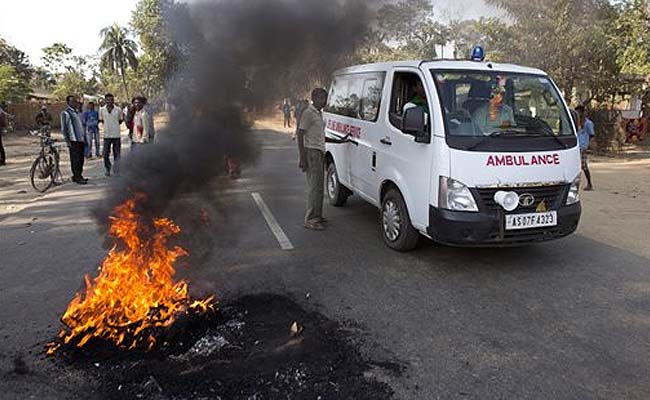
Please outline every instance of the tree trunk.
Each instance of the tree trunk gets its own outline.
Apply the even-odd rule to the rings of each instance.
[[[124,88],[126,96],[126,97],[125,101],[130,103],[130,97],[128,91],[128,89],[125,77],[125,71],[123,68],[121,71],[121,75],[122,81]]]

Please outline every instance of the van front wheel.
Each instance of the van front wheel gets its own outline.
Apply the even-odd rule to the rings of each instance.
[[[339,207],[343,206],[346,202],[348,197],[350,196],[351,192],[339,182],[334,162],[330,162],[327,167],[326,182],[326,191],[329,202],[332,206]]]
[[[385,243],[391,248],[398,251],[408,251],[413,249],[417,246],[419,238],[419,234],[412,226],[405,203],[400,192],[396,189],[390,189],[383,198],[381,210],[381,217],[382,235]]]

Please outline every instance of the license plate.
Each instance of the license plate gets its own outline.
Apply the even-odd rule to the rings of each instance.
[[[557,211],[550,211],[550,212],[519,214],[512,214],[506,215],[505,228],[507,230],[515,230],[542,227],[557,226]]]

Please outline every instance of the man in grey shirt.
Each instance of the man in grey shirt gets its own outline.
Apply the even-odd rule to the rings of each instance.
[[[313,104],[309,105],[303,112],[298,127],[298,145],[300,156],[299,167],[307,176],[307,206],[304,224],[305,228],[316,230],[324,230],[326,221],[322,216],[324,187],[324,163],[325,141],[324,123],[322,117],[322,110],[327,102],[327,92],[321,88],[313,89],[311,96]]]

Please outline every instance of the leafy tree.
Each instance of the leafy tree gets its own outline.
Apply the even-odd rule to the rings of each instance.
[[[115,24],[101,30],[100,35],[104,38],[99,50],[103,52],[101,56],[101,64],[111,72],[120,74],[122,81],[124,90],[127,98],[129,98],[129,93],[126,78],[127,69],[130,68],[135,70],[138,68],[137,49],[137,45],[133,40],[128,38],[128,30]]]
[[[388,3],[382,6],[377,12],[378,20],[378,31],[384,43],[394,43],[395,54],[402,55],[412,58],[418,58],[431,59],[437,56],[435,46],[447,44],[448,30],[443,24],[433,20],[433,8],[430,0],[402,0],[396,3]]]
[[[615,35],[613,39],[618,50],[617,55],[618,62],[624,73],[643,74],[645,75],[650,74],[650,3],[642,0],[622,0],[617,5],[618,16],[615,22]]]
[[[22,51],[11,45],[7,41],[0,37],[0,64],[10,65],[14,68],[16,72],[24,82],[28,81],[31,77],[33,70],[27,55]]]
[[[30,81],[30,85],[36,88],[40,88],[48,90],[53,88],[56,83],[56,80],[53,74],[45,68],[41,67],[34,67],[32,77]]]
[[[30,89],[25,80],[16,67],[6,64],[0,64],[0,99],[10,101],[17,101],[24,100],[26,96],[30,93]]]
[[[95,78],[87,79],[81,71],[73,70],[61,74],[54,89],[53,94],[57,97],[61,99],[65,98],[67,95],[74,94],[80,96],[86,93],[97,93],[98,89],[98,85]]]
[[[50,71],[54,75],[61,74],[75,68],[76,61],[71,48],[65,44],[58,42],[42,49],[43,54],[42,59],[46,69]]]
[[[488,3],[501,8],[508,13],[513,22],[509,25],[497,20],[489,20],[483,32],[499,55],[507,57],[510,61],[543,69],[549,73],[563,89],[566,98],[571,99],[575,89],[581,94],[583,102],[594,99],[603,101],[615,94],[618,84],[619,68],[616,62],[616,48],[612,45],[609,35],[615,15],[613,7],[608,0],[547,0],[535,2],[523,2],[516,0],[487,0]]]
[[[175,11],[178,6],[173,0],[140,0],[134,10],[130,24],[139,39],[143,53],[139,60],[140,65],[134,77],[142,93],[150,97],[162,94],[166,83],[176,71],[179,63],[179,50],[170,39],[167,28],[166,15]]]
[[[92,57],[88,57],[76,55],[70,47],[63,43],[55,43],[42,49],[44,54],[42,58],[45,68],[37,68],[32,81],[32,85],[42,87],[48,89],[53,89],[53,94],[61,99],[70,94],[82,95],[83,93],[92,94],[96,93],[98,88],[96,76],[96,62]]]

